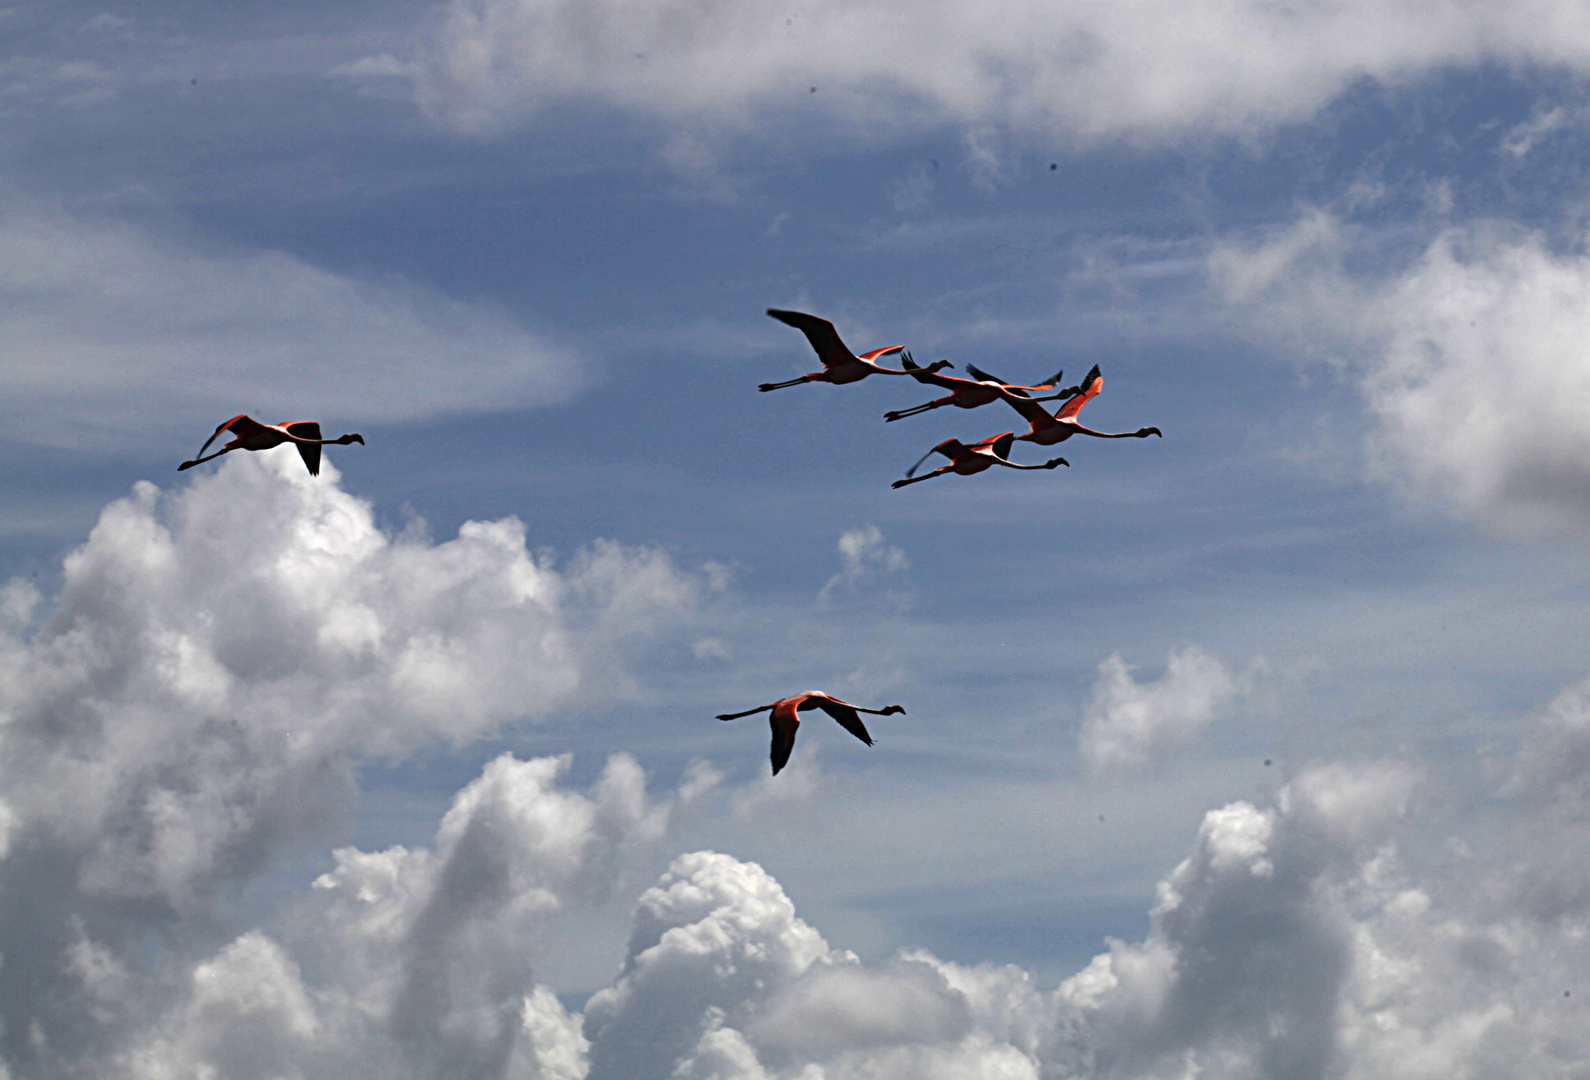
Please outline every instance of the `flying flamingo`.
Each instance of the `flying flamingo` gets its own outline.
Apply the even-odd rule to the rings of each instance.
[[[949,395],[909,409],[890,411],[885,414],[885,421],[893,421],[948,405],[966,409],[976,408],[1000,399],[1003,390],[1025,397],[1038,391],[1053,389],[1060,381],[1064,371],[1059,371],[1047,382],[1030,386],[1022,386],[1006,383],[969,364],[967,368],[973,379],[944,376],[920,367],[913,362],[909,352],[905,352],[901,359],[904,368],[920,382],[951,390]],[[1072,396],[1080,391],[1080,387],[1072,387],[1053,395],[1033,398],[1038,401],[1055,400]]]
[[[1079,434],[1102,438],[1145,438],[1150,434],[1163,437],[1158,427],[1143,427],[1134,432],[1108,433],[1093,430],[1083,426],[1076,418],[1084,406],[1102,390],[1102,379],[1099,368],[1095,365],[1081,383],[1080,392],[1071,398],[1055,415],[1051,415],[1031,399],[1009,393],[1002,394],[1002,398],[1030,422],[1031,430],[1017,439],[1040,445],[1052,445],[1069,439],[1072,435]]]
[[[773,775],[777,775],[787,763],[792,751],[800,720],[799,712],[819,708],[826,712],[849,732],[869,746],[873,745],[873,740],[858,714],[863,712],[876,715],[888,715],[906,712],[901,705],[890,705],[880,710],[857,706],[823,692],[809,691],[782,699],[772,704],[738,713],[717,715],[717,720],[728,721],[771,710],[770,723],[772,732],[771,759]]]
[[[933,448],[908,470],[906,477],[893,483],[893,489],[924,481],[949,472],[970,475],[982,472],[996,464],[1020,470],[1042,470],[1070,464],[1064,457],[1058,457],[1040,465],[1020,465],[1008,461],[1008,453],[1016,437],[1012,431],[968,445],[951,438]],[[951,459],[951,463],[921,476],[914,476],[915,472],[933,453],[939,453]]]
[[[245,414],[237,416],[221,424],[201,448],[195,459],[184,462],[178,468],[182,471],[237,449],[255,451],[273,448],[287,442],[295,444],[311,475],[318,475],[321,456],[321,446],[329,444],[346,445],[356,442],[362,445],[365,441],[360,434],[345,434],[336,439],[322,439],[319,423],[314,421],[287,422],[277,425],[267,425],[254,420]],[[215,454],[204,458],[204,451],[224,431],[230,431],[235,437]]]
[[[777,309],[767,309],[768,315],[802,331],[816,352],[824,367],[823,371],[810,373],[786,382],[761,384],[758,389],[764,392],[808,382],[827,382],[835,384],[846,384],[856,382],[872,374],[908,374],[906,371],[886,368],[872,362],[881,356],[902,351],[905,346],[895,346],[877,349],[857,356],[843,343],[831,322],[809,314]],[[953,365],[947,360],[935,362],[928,370],[933,371]]]

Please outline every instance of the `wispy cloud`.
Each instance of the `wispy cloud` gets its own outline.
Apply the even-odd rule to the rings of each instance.
[[[0,210],[0,410],[10,437],[45,443],[75,442],[106,446],[140,433],[190,431],[198,441],[221,420],[242,411],[262,412],[269,422],[305,416],[374,422],[563,400],[581,386],[581,362],[491,304],[458,300],[404,279],[361,279],[321,268],[281,251],[221,250],[121,222],[75,216],[45,202],[13,199]]]
[[[945,2],[925,6],[894,0],[778,6],[693,0],[641,6],[622,0],[452,0],[418,82],[420,103],[435,118],[470,133],[500,132],[558,101],[593,99],[639,113],[692,124],[744,125],[754,116],[808,117],[815,111],[865,126],[951,122],[973,127],[992,124],[1059,135],[1157,140],[1204,132],[1241,134],[1308,116],[1360,78],[1397,82],[1451,65],[1494,61],[1585,69],[1590,65],[1590,29],[1571,0],[1539,0],[1526,4],[1354,0],[1330,5],[1280,6],[1256,0],[1233,3],[1156,1],[1126,5],[1008,0],[992,6]]]

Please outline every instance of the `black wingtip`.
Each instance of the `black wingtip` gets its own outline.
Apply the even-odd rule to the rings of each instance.
[[[184,471],[194,466],[197,463],[194,461],[188,461],[179,465],[177,471]]]

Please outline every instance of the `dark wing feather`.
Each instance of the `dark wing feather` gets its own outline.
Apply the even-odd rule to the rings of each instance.
[[[816,699],[817,706],[834,718],[842,727],[868,746],[873,745],[873,740],[854,708],[835,700]]]
[[[792,752],[799,723],[798,718],[792,709],[788,716],[782,716],[776,709],[770,717],[770,723],[772,736],[770,757],[772,766],[772,773],[776,776],[788,762]]]
[[[1004,435],[995,440],[992,445],[992,450],[995,456],[1003,460],[1008,460],[1011,447],[1015,437],[1013,432]]]
[[[321,444],[313,444],[295,443],[296,448],[312,476],[318,476],[321,459]],[[322,438],[320,425],[313,421],[287,423],[282,425],[288,433],[299,438],[318,439]]]
[[[975,380],[982,381],[989,381],[1005,385],[1010,385],[1006,381],[984,371],[969,363],[965,366],[967,371]]]
[[[776,319],[800,330],[806,337],[825,367],[851,359],[855,356],[842,341],[832,323],[819,317],[804,313],[777,309],[767,309],[767,314]]]

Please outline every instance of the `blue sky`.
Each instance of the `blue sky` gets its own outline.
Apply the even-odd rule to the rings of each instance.
[[[387,5],[19,5],[1,15],[0,362],[0,615],[0,883],[8,893],[0,1059],[12,1075],[347,1075],[350,1061],[422,1075],[779,1077],[1469,1075],[1507,1059],[1540,1076],[1590,1059],[1562,992],[1583,986],[1586,633],[1590,620],[1583,528],[1590,513],[1590,258],[1585,249],[1590,23],[1576,4],[937,4],[461,0]],[[931,445],[1022,428],[1003,405],[881,422],[935,394],[901,378],[755,392],[814,367],[810,348],[768,306],[820,313],[858,350],[896,344],[1020,380],[1102,366],[1107,386],[1085,414],[1100,429],[1162,428],[1164,439],[1067,442],[1068,469],[888,485]],[[174,472],[219,421],[238,412],[364,433],[312,484],[287,450]],[[870,751],[822,720],[807,726],[790,770],[771,781],[761,720],[710,721],[809,687],[909,712],[877,722]],[[682,940],[713,941],[745,962],[691,967]]]

